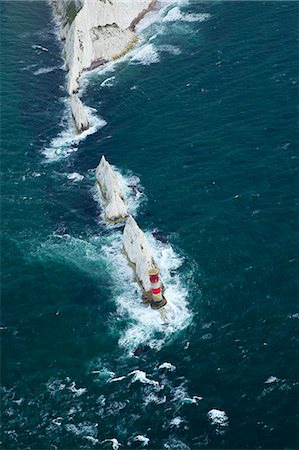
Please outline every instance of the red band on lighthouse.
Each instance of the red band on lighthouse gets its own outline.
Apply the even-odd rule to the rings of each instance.
[[[152,298],[154,302],[160,302],[162,299],[161,284],[159,280],[159,276],[158,275],[159,271],[157,268],[153,268],[148,271],[149,275],[151,284]]]
[[[160,287],[158,288],[152,288],[152,293],[156,295],[160,293],[161,292],[161,288]]]

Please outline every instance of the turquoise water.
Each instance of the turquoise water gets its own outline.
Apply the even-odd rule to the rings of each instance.
[[[298,3],[292,2],[183,2],[166,7],[156,18],[156,22],[142,30],[140,48],[105,72],[93,72],[84,83],[83,100],[90,107],[96,132],[79,141],[71,132],[67,119],[65,79],[61,49],[49,5],[44,2],[1,2],[2,110],[2,389],[3,449],[112,448],[105,439],[115,438],[126,448],[139,448],[143,445],[137,436],[148,437],[150,449],[225,448],[298,448],[296,431],[298,378],[295,325],[298,319],[297,249],[298,211],[297,116],[298,84]],[[107,228],[101,218],[101,208],[94,185],[94,170],[102,153],[117,167],[128,184],[134,184],[140,195],[130,197],[130,206],[157,253],[176,313],[170,328],[157,327],[155,316],[138,305],[138,290],[119,252],[121,229]],[[228,419],[221,425],[213,423],[207,413],[212,409],[224,411]],[[141,343],[151,348],[137,359],[131,352]],[[155,241],[151,233],[156,229],[169,244]],[[73,173],[82,175],[74,180],[66,178]],[[158,368],[166,361],[175,367]]]

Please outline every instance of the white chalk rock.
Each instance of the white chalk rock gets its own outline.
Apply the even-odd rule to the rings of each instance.
[[[106,201],[105,211],[105,215],[108,220],[113,222],[117,221],[124,220],[128,217],[128,214],[126,206],[124,202],[125,197],[120,186],[118,174],[114,172],[112,168],[103,155],[99,164],[96,169],[96,178],[104,197]]]
[[[157,0],[52,0],[54,10],[59,19],[61,38],[64,44],[64,57],[68,73],[68,92],[70,96],[78,91],[80,74],[85,70],[92,69],[102,64],[120,57],[128,51],[138,39],[133,31],[134,26]],[[82,112],[77,100],[71,99],[71,106],[76,125],[80,132],[90,127],[87,118]]]
[[[70,103],[72,114],[76,127],[79,132],[81,132],[89,128],[89,123],[86,112],[85,112],[83,104],[79,98],[76,94],[74,94],[70,96]]]
[[[128,216],[128,214],[126,206],[124,202],[120,196],[117,193],[113,192],[112,196],[109,201],[105,209],[105,213],[106,217],[109,221],[118,221],[126,219]]]
[[[124,200],[125,197],[120,186],[119,178],[116,172],[114,172],[112,168],[103,155],[99,164],[96,169],[96,178],[101,188],[103,194],[107,200],[111,199],[114,193],[118,194],[120,198]]]
[[[68,90],[70,94],[78,90],[78,79],[82,71],[89,68],[94,64],[112,60],[116,58],[127,50],[136,38],[131,26],[142,17],[154,2],[153,0],[128,0],[124,1],[114,0],[102,0],[98,1],[92,0],[53,0],[55,10],[60,18],[61,26],[61,36],[65,43],[65,58],[69,71]]]
[[[123,240],[124,249],[131,263],[135,265],[136,274],[144,289],[144,290],[149,291],[151,288],[148,272],[149,269],[154,266],[154,262],[149,245],[143,232],[139,227],[134,219],[130,216],[127,220],[126,224],[124,229]]]

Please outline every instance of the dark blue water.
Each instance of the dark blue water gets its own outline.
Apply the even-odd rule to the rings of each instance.
[[[2,262],[2,445],[4,449],[40,449],[111,448],[106,439],[115,438],[126,448],[141,448],[137,435],[148,437],[150,449],[249,448],[277,449],[298,447],[297,430],[298,352],[296,326],[298,318],[298,161],[298,4],[294,2],[187,2],[165,8],[154,24],[142,31],[141,53],[135,53],[105,73],[92,73],[82,97],[108,123],[84,140],[76,141],[69,130],[66,118],[66,86],[61,49],[49,6],[43,2],[5,2],[1,3],[1,32]],[[94,170],[102,153],[120,169],[126,180],[139,177],[144,197],[135,206],[138,223],[148,234],[157,229],[169,240],[160,263],[171,277],[172,299],[181,312],[171,333],[155,328],[146,310],[133,316],[138,294],[118,253],[120,230],[108,229],[100,219],[101,210],[94,189]],[[207,413],[212,409],[224,410],[228,421],[221,426],[212,422]],[[137,359],[131,352],[138,343],[147,343],[152,348]],[[160,383],[141,382],[134,370],[144,371],[148,379]],[[74,182],[66,177],[75,172],[85,178]],[[158,367],[165,361],[176,367],[173,371]],[[108,382],[114,377],[123,377],[122,381]]]

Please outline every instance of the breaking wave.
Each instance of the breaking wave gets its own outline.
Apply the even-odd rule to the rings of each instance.
[[[139,63],[143,65],[148,65],[152,64],[157,63],[160,61],[159,55],[155,48],[153,44],[149,43],[140,48],[137,49],[134,53],[130,60],[132,64],[133,63]]]
[[[64,98],[65,108],[65,113],[62,119],[62,125],[64,129],[50,142],[49,146],[44,148],[42,151],[48,161],[56,161],[66,157],[70,154],[78,150],[78,146],[81,141],[86,139],[86,137],[94,133],[99,129],[105,126],[107,123],[104,119],[100,118],[95,115],[96,111],[94,108],[84,106],[90,124],[91,124],[90,128],[79,134],[76,129],[71,115],[71,111],[68,98]]]
[[[204,13],[198,14],[194,14],[186,13],[182,12],[178,6],[173,7],[175,8],[170,9],[170,10],[163,19],[164,22],[174,22],[178,21],[189,22],[202,22],[210,18],[210,14]]]

